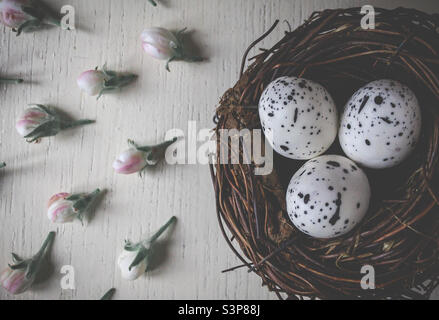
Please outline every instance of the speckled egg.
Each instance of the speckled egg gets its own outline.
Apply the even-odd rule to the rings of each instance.
[[[270,83],[262,93],[259,104],[259,112],[262,128],[269,143],[276,152],[288,158],[302,160],[311,159],[323,153],[331,146],[337,135],[338,123],[337,109],[333,100],[327,90],[319,84],[302,78],[290,77],[281,77]]]
[[[286,197],[288,215],[295,226],[307,235],[318,238],[332,238],[345,234],[350,231],[362,220],[368,209],[370,197],[370,186],[366,174],[352,161],[342,156],[334,155],[324,155],[308,161],[298,170],[291,180],[288,187]]]
[[[421,130],[421,111],[415,94],[406,86],[396,81],[384,79],[372,82],[358,90],[348,102],[342,115],[339,133],[340,144],[347,156],[358,163],[366,167],[379,169],[392,167],[399,164],[407,158],[414,149],[419,139]]]

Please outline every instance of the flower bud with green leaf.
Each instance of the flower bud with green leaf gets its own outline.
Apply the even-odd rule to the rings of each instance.
[[[42,28],[47,25],[51,25],[60,26],[60,16],[56,14],[51,10],[42,2],[39,0],[0,0],[0,22],[11,29],[19,35],[23,32],[31,32]]]
[[[43,263],[53,242],[55,236],[55,232],[50,232],[37,254],[30,259],[24,260],[16,254],[12,253],[13,263],[0,274],[0,286],[13,295],[20,294],[26,291],[31,287],[42,267]]]
[[[160,144],[152,146],[145,146],[141,147],[139,146],[131,140],[127,140],[131,148],[120,154],[113,164],[113,167],[116,172],[122,174],[130,174],[138,172],[142,172],[146,167],[151,166],[155,166],[160,160],[164,158],[167,148],[178,140],[174,137],[172,140],[164,142]]]
[[[73,221],[77,219],[83,222],[84,215],[87,213],[90,207],[94,202],[101,192],[100,189],[96,189],[96,190],[90,193],[68,194],[70,193],[59,193],[51,197],[48,204],[48,217],[52,222],[57,223],[68,223]]]
[[[6,163],[4,162],[0,162],[0,169],[2,169],[2,168],[6,167]]]
[[[36,105],[31,105],[32,107],[25,110],[21,117],[17,120],[16,127],[17,130],[20,135],[27,139],[28,142],[38,142],[41,138],[46,137],[55,136],[61,131],[88,124],[94,123],[94,120],[82,120],[74,121],[62,118],[58,113],[50,108],[43,105],[38,104]]]
[[[189,55],[185,50],[182,39],[182,35],[185,31],[187,29],[185,28],[175,34],[165,28],[153,27],[144,30],[141,35],[142,45],[145,52],[154,58],[161,60],[167,60],[166,66],[166,70],[170,72],[169,63],[175,60],[178,60],[192,62],[202,61],[203,58],[196,56]]]
[[[146,240],[134,244],[127,240],[124,247],[124,250],[121,254],[118,259],[118,265],[121,271],[122,278],[129,280],[135,280],[145,273],[147,271],[154,248],[154,246],[158,238],[165,232],[167,228],[178,219],[174,216],[151,237]]]
[[[77,82],[79,88],[91,96],[98,96],[97,99],[98,99],[104,94],[108,92],[116,90],[126,86],[130,84],[137,79],[137,75],[128,73],[126,74],[117,73],[113,71],[106,70],[106,65],[101,69],[103,70],[98,70],[98,66],[93,70],[89,70],[84,72],[78,77]]]

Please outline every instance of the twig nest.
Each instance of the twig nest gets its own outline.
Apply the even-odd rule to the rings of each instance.
[[[245,51],[240,80],[223,95],[217,110],[217,133],[224,129],[259,130],[261,121],[269,140],[268,126],[280,126],[282,137],[274,145],[277,152],[291,159],[275,155],[272,173],[266,176],[256,175],[254,170],[260,163],[224,165],[221,161],[224,153],[218,151],[215,164],[211,165],[220,225],[226,241],[244,264],[261,277],[264,284],[280,298],[363,299],[427,299],[439,283],[439,217],[437,210],[439,203],[438,165],[439,161],[439,61],[438,57],[439,35],[436,31],[438,17],[412,9],[399,8],[391,10],[375,8],[376,29],[362,29],[358,24],[364,17],[360,8],[317,11],[299,28],[288,33],[271,48],[258,52],[246,70],[245,65],[249,52],[276,27],[276,23]],[[402,161],[400,165],[384,170],[370,170],[358,164],[356,172],[348,164],[352,161],[338,159],[339,166],[322,161],[317,171],[317,162],[306,163],[307,172],[300,176],[302,163],[281,149],[279,144],[289,140],[291,145],[300,145],[308,136],[291,137],[285,125],[294,118],[295,105],[289,103],[287,85],[278,84],[276,90],[270,89],[272,81],[283,77],[310,79],[324,86],[331,93],[340,113],[357,90],[378,79],[393,79],[395,89],[385,88],[382,83],[375,88],[365,89],[370,95],[359,114],[364,95],[358,94],[350,107],[356,109],[349,115],[349,103],[343,118],[351,117],[350,130],[356,130],[357,138],[344,145],[343,133],[348,123],[342,124],[340,141],[345,152],[335,142],[328,153],[346,155],[359,162],[358,154],[373,163],[362,162],[365,166]],[[364,290],[361,281],[365,264],[374,267],[375,289]],[[265,90],[273,92],[274,102],[264,97],[259,117],[252,107],[260,102]],[[368,174],[372,192],[368,212],[361,221],[370,195],[360,167]],[[328,210],[326,228],[316,229],[321,210]],[[422,128],[413,94],[395,81],[399,81],[410,87],[418,98],[422,120]],[[363,143],[365,151],[349,153],[346,147]],[[288,221],[295,201],[301,216]],[[231,149],[217,134],[217,150]],[[318,237],[337,237],[329,240],[304,235],[293,225]],[[321,177],[331,178],[331,185],[323,183]],[[285,198],[291,188],[291,192],[287,211]],[[300,180],[300,189],[294,189],[296,178]],[[289,178],[298,172],[296,176],[288,189]],[[328,220],[338,218],[336,223],[332,226]],[[381,135],[384,129],[393,135]],[[274,110],[272,118],[267,114]],[[416,151],[412,152],[417,139]],[[244,149],[240,154],[244,159]]]

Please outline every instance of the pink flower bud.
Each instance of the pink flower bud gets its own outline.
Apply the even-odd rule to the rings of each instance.
[[[105,93],[119,89],[128,85],[135,81],[137,79],[137,75],[129,73],[119,73],[112,71],[106,69],[106,65],[100,71],[96,66],[96,69],[83,72],[77,79],[77,83],[80,89],[86,92],[89,96],[94,96],[98,95],[98,98]]]
[[[27,14],[22,11],[22,5],[28,4],[30,2],[27,0],[2,0],[0,3],[0,22],[6,26],[12,28],[17,28],[25,22],[31,18]]]
[[[113,163],[113,167],[116,172],[122,174],[130,174],[138,172],[142,170],[147,164],[145,157],[145,153],[134,148],[130,148],[119,156]]]
[[[142,45],[145,52],[149,55],[157,59],[163,60],[167,60],[166,66],[166,70],[169,71],[169,63],[174,60],[179,60],[191,62],[202,61],[203,58],[191,55],[186,52],[183,44],[181,35],[185,32],[186,28],[181,30],[175,34],[168,30],[163,28],[156,27],[144,30],[141,35]]]
[[[176,49],[180,47],[179,41],[178,40],[173,33],[168,30],[163,28],[156,27],[144,30],[141,35],[142,45],[145,52],[149,55],[157,59],[164,60],[168,60],[178,55],[177,54]]]
[[[17,120],[16,127],[18,133],[24,137],[29,142],[38,142],[43,138],[57,135],[61,131],[95,122],[92,120],[80,120],[74,121],[64,118],[53,109],[39,104],[34,104],[33,107],[26,109],[19,119]]]
[[[26,269],[19,269],[13,270],[8,266],[0,275],[0,286],[10,293],[15,295],[20,294],[26,291],[32,284],[33,280],[26,277]]]
[[[97,70],[89,70],[84,72],[78,77],[77,82],[79,88],[91,96],[95,96],[101,93],[104,88],[106,76],[103,71]]]
[[[41,269],[53,242],[55,236],[55,232],[50,232],[38,252],[30,259],[24,259],[12,252],[12,256],[13,264],[9,264],[9,267],[0,273],[0,286],[10,293],[13,294],[19,294],[24,292],[31,287]]]
[[[80,193],[76,194],[64,193],[58,193],[51,197],[48,203],[48,217],[52,222],[57,223],[67,223],[71,222],[77,218],[82,222],[84,215],[89,209],[91,205],[96,199],[101,192],[100,189],[96,189],[96,190],[90,193]]]
[[[18,119],[16,124],[16,128],[19,134],[24,137],[31,133],[34,130],[43,123],[49,119],[47,113],[36,107],[31,107],[33,108],[26,109],[19,119]]]
[[[55,223],[65,223],[72,222],[76,218],[77,214],[74,210],[71,201],[65,200],[71,195],[68,193],[59,193],[51,197],[48,204],[48,216],[51,221]]]

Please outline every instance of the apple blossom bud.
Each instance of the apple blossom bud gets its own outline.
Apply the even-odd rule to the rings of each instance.
[[[26,278],[26,269],[21,269],[13,270],[8,267],[0,274],[0,285],[10,293],[15,295],[20,294],[26,291],[32,284],[32,279]]]
[[[25,110],[21,117],[18,120],[16,124],[16,128],[19,134],[24,137],[28,135],[45,122],[50,120],[49,115],[38,107],[33,107]]]
[[[144,30],[141,35],[142,45],[145,52],[151,56],[157,59],[162,60],[168,60],[177,54],[175,50],[180,44],[178,40],[174,34],[168,30],[164,28],[155,27],[153,28],[149,28]]]
[[[55,223],[65,223],[72,222],[76,218],[77,214],[72,207],[72,203],[64,198],[70,197],[70,193],[60,193],[51,197],[48,204],[48,216],[51,221]]]
[[[131,147],[131,148],[120,154],[113,164],[113,167],[116,173],[125,174],[130,174],[138,172],[142,172],[147,166],[153,166],[157,164],[161,159],[163,159],[167,148],[172,144],[177,141],[177,137],[173,139],[165,142],[154,146],[147,146],[141,147],[136,144],[131,140],[127,141]]]
[[[118,156],[118,158],[113,162],[113,167],[116,173],[123,174],[130,174],[138,172],[144,169],[147,165],[145,157],[145,153],[134,148],[130,148]]]
[[[53,25],[60,26],[60,17],[52,12],[45,4],[38,0],[2,0],[0,3],[0,22],[6,26],[11,28],[19,35],[23,32],[30,32],[41,28],[45,25]]]
[[[78,77],[77,82],[79,88],[91,96],[98,96],[98,99],[103,94],[123,87],[128,85],[137,79],[137,75],[133,74],[119,74],[113,71],[106,70],[105,64],[102,71],[97,68],[93,70],[89,70],[84,72]]]
[[[22,8],[22,5],[28,4],[29,1],[25,1],[21,0],[22,1],[12,0],[2,0],[0,3],[0,22],[6,26],[12,28],[17,28],[31,18],[31,17],[24,12]]]
[[[72,195],[68,193],[58,193],[51,197],[48,203],[48,217],[52,222],[57,223],[68,223],[78,219],[82,222],[84,216],[87,212],[91,205],[95,200],[100,193],[100,189],[96,189],[94,192],[87,194],[84,193]]]
[[[54,136],[61,131],[95,122],[92,120],[82,120],[74,121],[61,118],[61,116],[53,110],[43,105],[35,105],[33,107],[26,109],[19,119],[17,120],[16,127],[17,130],[20,135],[27,139],[28,142],[38,142],[41,138],[46,137]]]
[[[131,243],[130,241],[126,241],[124,249],[118,259],[118,265],[121,271],[121,275],[124,279],[132,281],[137,279],[147,271],[150,261],[150,257],[154,248],[154,245],[157,239],[165,232],[167,228],[177,220],[174,215],[170,220],[157,231],[153,236],[146,240],[140,242],[136,244]]]
[[[181,40],[181,35],[186,29],[182,30],[175,35],[170,31],[164,28],[156,27],[144,29],[141,35],[142,47],[146,53],[154,58],[161,60],[167,60],[166,68],[169,72],[169,63],[174,60],[180,60],[193,62],[204,60],[200,57],[190,56],[185,52],[183,44]]]
[[[4,271],[0,273],[0,286],[13,295],[20,294],[28,290],[34,282],[36,277],[40,271],[44,260],[53,242],[55,234],[54,232],[50,232],[39,251],[30,259],[25,260],[12,252],[13,264],[8,266]]]
[[[89,70],[84,72],[78,77],[77,82],[78,85],[80,89],[87,93],[88,95],[93,96],[97,95],[104,89],[105,75],[102,71],[96,70]]]
[[[144,259],[135,266],[130,268],[133,262],[136,258],[139,252],[135,251],[130,251],[124,250],[121,254],[118,259],[118,264],[121,271],[121,275],[123,279],[132,281],[138,278],[146,272],[147,264],[146,259]]]

